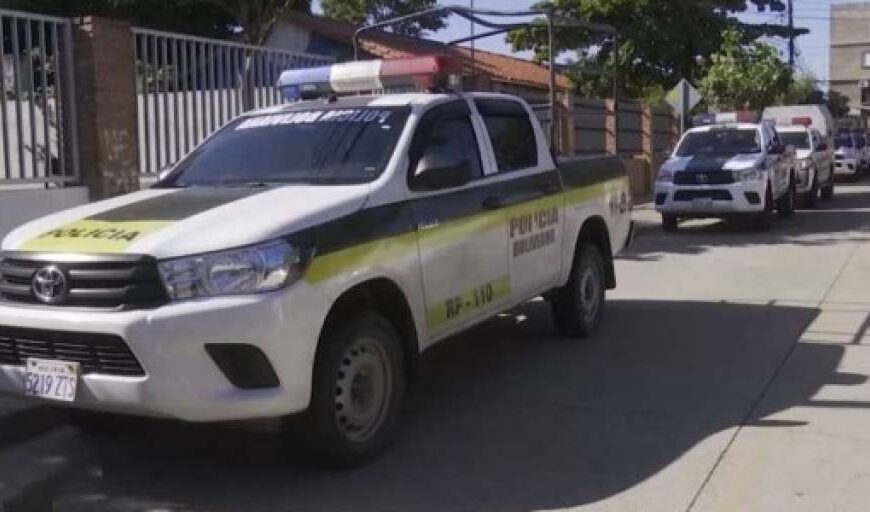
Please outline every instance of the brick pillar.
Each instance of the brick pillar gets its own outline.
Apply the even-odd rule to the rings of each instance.
[[[644,158],[649,164],[649,173],[644,185],[647,192],[651,192],[653,187],[654,177],[657,174],[659,166],[659,158],[656,153],[655,124],[655,111],[649,104],[645,104],[642,110],[642,146]]]
[[[138,148],[135,73],[135,53],[131,26],[124,22],[91,16],[74,19],[74,69],[77,98],[77,124],[82,182],[88,187],[92,201],[139,190],[138,164],[139,152]]]
[[[612,100],[605,100],[606,130],[606,139],[605,144],[607,153],[613,155],[617,156],[617,135],[616,130],[618,113],[614,110],[615,102]]]

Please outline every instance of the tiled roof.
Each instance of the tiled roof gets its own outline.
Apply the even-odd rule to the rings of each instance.
[[[477,72],[485,74],[495,81],[542,89],[549,89],[549,68],[527,60],[507,55],[476,49],[473,64],[470,48],[462,46],[445,47],[442,43],[425,39],[401,36],[380,31],[365,32],[360,43],[361,50],[374,57],[387,58],[398,58],[424,54],[443,53],[452,57],[468,71],[473,66]],[[332,40],[350,46],[356,28],[353,24],[324,17],[298,13],[292,13],[286,16],[287,21]],[[561,74],[556,74],[557,88],[566,89],[571,86],[567,77]]]

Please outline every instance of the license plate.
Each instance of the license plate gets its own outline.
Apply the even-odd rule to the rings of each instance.
[[[712,206],[713,202],[712,198],[706,197],[702,198],[693,198],[693,206],[696,208],[708,208]]]
[[[31,358],[27,358],[25,369],[25,394],[29,396],[52,400],[71,402],[75,400],[79,372],[80,368],[79,363]]]

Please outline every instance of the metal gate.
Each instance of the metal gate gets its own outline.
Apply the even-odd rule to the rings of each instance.
[[[72,62],[72,23],[66,19],[0,9],[0,42],[2,49],[0,117],[0,185],[14,183],[69,182],[78,180],[78,149],[75,127],[74,85]]]
[[[196,145],[225,123],[246,110],[277,104],[283,101],[275,85],[281,72],[286,69],[330,64],[332,60],[327,57],[281,51],[236,43],[144,29],[134,28],[136,53],[140,163],[140,172],[147,175],[156,173],[179,160]]]

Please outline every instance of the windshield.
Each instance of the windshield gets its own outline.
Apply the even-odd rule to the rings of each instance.
[[[231,123],[195,150],[175,168],[171,177],[160,186],[248,186],[291,183],[339,184],[364,183],[375,179],[384,171],[409,114],[409,108],[356,108],[352,109],[310,110],[241,118]]]
[[[848,134],[838,134],[835,140],[836,146],[839,150],[839,148],[853,148],[854,144],[852,137]]]
[[[778,132],[779,137],[783,145],[787,146],[791,145],[798,149],[811,149],[809,135],[805,132]]]
[[[676,156],[689,156],[709,154],[711,155],[732,154],[757,153],[761,151],[758,139],[757,129],[715,128],[708,131],[691,132],[686,135],[676,152]]]

